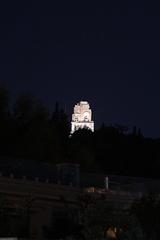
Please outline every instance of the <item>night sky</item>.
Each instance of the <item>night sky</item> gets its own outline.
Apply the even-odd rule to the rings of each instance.
[[[47,104],[52,109],[57,99],[63,106],[66,105],[67,111],[70,115],[74,104],[81,100],[88,100],[92,106],[95,123],[97,127],[103,122],[107,124],[122,124],[131,127],[135,125],[141,128],[145,136],[154,137],[160,137],[160,34],[160,15],[159,6],[154,6],[151,0],[148,4],[140,1],[117,1],[103,1],[100,5],[98,0],[96,4],[91,1],[85,1],[84,5],[81,1],[74,1],[74,4],[69,1],[10,1],[5,1],[0,4],[0,82],[5,82],[11,92],[13,97],[23,92],[31,92]]]

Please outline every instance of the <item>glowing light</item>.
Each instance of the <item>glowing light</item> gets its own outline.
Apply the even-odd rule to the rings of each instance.
[[[94,131],[94,122],[92,120],[92,111],[91,111],[89,103],[86,101],[81,101],[75,105],[74,108],[74,113],[72,115],[71,130],[71,134],[72,134],[77,130],[80,128],[87,128],[91,130],[92,131]]]

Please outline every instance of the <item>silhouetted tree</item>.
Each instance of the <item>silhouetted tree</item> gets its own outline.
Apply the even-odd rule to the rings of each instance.
[[[56,103],[54,112],[52,114],[49,123],[49,129],[50,133],[49,134],[49,138],[48,153],[50,153],[50,159],[53,163],[53,159],[56,162],[66,162],[67,157],[68,147],[69,129],[69,124],[68,117],[64,111],[64,110],[59,108],[59,104],[57,103]]]
[[[82,169],[87,170],[91,170],[95,169],[95,162],[94,143],[94,135],[92,131],[86,128],[82,128],[84,129],[79,129],[73,133],[71,137],[70,138],[70,160],[73,162],[78,163],[80,164]]]
[[[16,154],[18,156],[25,157],[33,159],[42,159],[44,158],[45,150],[45,141],[47,141],[48,125],[49,117],[49,113],[46,107],[40,102],[31,96],[29,95],[23,95],[18,98],[14,106],[14,110],[13,114],[15,125],[15,140],[16,146],[15,144]]]
[[[79,201],[79,223],[81,226],[81,233],[85,240],[86,239],[101,239],[105,237],[106,237],[107,231],[110,228],[121,228],[124,224],[127,218],[126,213],[119,211],[117,211],[114,205],[109,203],[104,195],[97,195],[85,194],[80,196]]]
[[[135,126],[130,133],[128,129],[125,125],[114,125],[107,126],[104,124],[93,133],[88,129],[79,129],[70,136],[70,125],[67,114],[56,102],[54,111],[50,113],[46,106],[34,97],[30,95],[26,94],[20,96],[16,99],[15,103],[11,105],[8,91],[4,86],[0,86],[0,156],[18,157],[30,159],[35,159],[48,162],[57,163],[68,162],[79,163],[82,169],[86,171],[93,171],[110,174],[137,176],[141,176],[143,171],[143,176],[157,176],[158,178],[160,167],[160,140],[145,138],[139,128]]]
[[[8,151],[9,153],[12,137],[12,122],[10,110],[10,102],[9,93],[6,87],[2,85],[0,87],[0,154],[3,155],[7,155]]]

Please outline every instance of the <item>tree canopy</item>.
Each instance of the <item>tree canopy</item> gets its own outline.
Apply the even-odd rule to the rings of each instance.
[[[103,124],[93,132],[87,129],[79,129],[70,136],[70,126],[69,117],[61,106],[57,103],[55,103],[55,109],[51,111],[39,100],[29,94],[24,94],[17,97],[17,99],[11,102],[9,92],[3,85],[0,88],[0,156],[7,156],[13,158],[34,159],[47,162],[56,163],[68,162],[80,164],[81,168],[85,171],[103,172],[109,174],[114,174],[136,176],[155,177],[159,177],[160,163],[160,139],[149,139],[144,137],[139,128],[135,126],[130,131],[126,125],[112,125],[108,126]]]

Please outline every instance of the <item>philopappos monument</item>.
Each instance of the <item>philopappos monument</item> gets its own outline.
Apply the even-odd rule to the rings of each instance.
[[[94,121],[92,121],[92,111],[91,111],[89,103],[86,101],[81,101],[74,106],[74,111],[72,115],[71,128],[71,134],[72,134],[77,130],[81,128],[86,128],[92,130],[90,131],[94,131]]]

